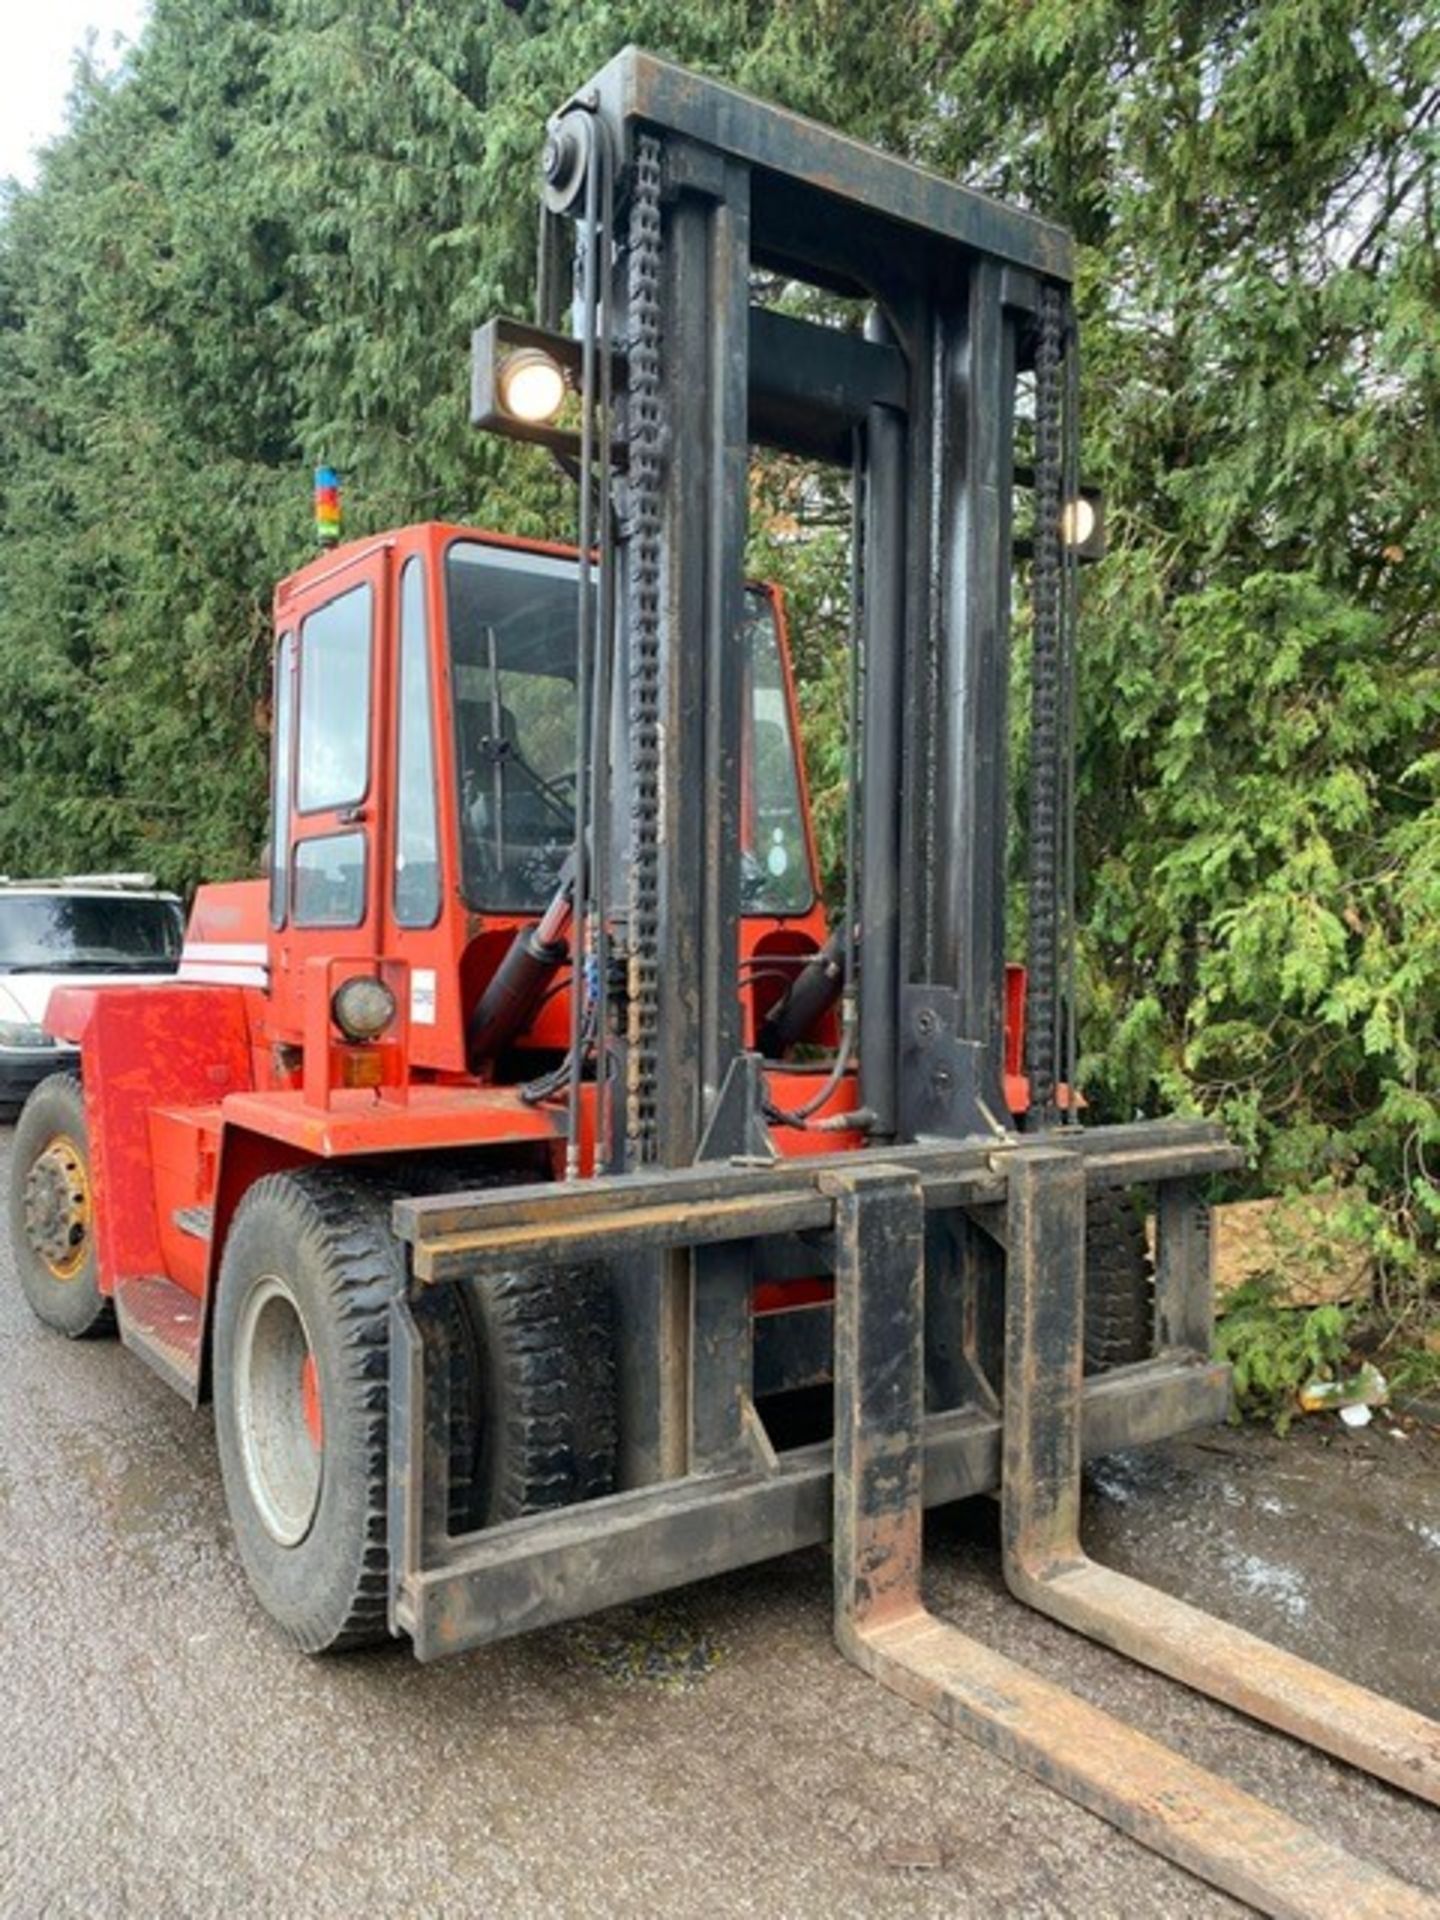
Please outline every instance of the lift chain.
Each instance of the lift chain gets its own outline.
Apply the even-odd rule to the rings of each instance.
[[[1035,429],[1029,828],[1030,880],[1026,1046],[1030,1117],[1043,1126],[1055,1120],[1058,1040],[1058,965],[1064,730],[1065,640],[1065,586],[1062,549],[1064,458],[1064,298],[1060,287],[1047,283],[1041,290],[1035,360]]]
[[[659,779],[660,659],[660,552],[663,433],[660,361],[661,214],[661,143],[654,135],[641,133],[636,143],[629,213],[627,310],[628,324],[629,563],[628,572],[629,654],[628,707],[631,829],[629,850],[627,996],[628,1001],[626,1119],[628,1159],[637,1166],[654,1160],[656,1145],[655,1091],[657,1076],[660,809],[663,803]]]

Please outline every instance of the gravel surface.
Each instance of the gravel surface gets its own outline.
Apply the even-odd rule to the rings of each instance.
[[[424,1670],[404,1650],[314,1663],[284,1648],[249,1599],[229,1541],[210,1426],[113,1341],[68,1345],[30,1320],[0,1235],[0,1753],[0,1914],[50,1916],[573,1915],[1222,1915],[1241,1909],[875,1686],[836,1654],[829,1639],[827,1562],[814,1552]],[[1350,1435],[1328,1420],[1289,1439],[1228,1433],[1101,1463],[1091,1482],[1089,1539],[1113,1561],[1433,1713],[1440,1702],[1440,1443],[1423,1431]],[[928,1559],[932,1603],[968,1630],[1440,1894],[1440,1817],[1024,1611],[1002,1590],[989,1504],[932,1517]],[[0,1184],[8,1180],[9,1130],[0,1129]]]

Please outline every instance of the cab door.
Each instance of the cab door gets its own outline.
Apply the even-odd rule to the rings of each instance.
[[[436,560],[431,546],[416,544],[413,550],[396,552],[396,614],[390,763],[390,848],[383,886],[384,953],[400,962],[408,992],[408,1041],[412,1062],[426,1068],[464,1065],[464,1036],[458,977],[465,929],[456,915],[443,913],[448,891],[440,798],[450,779],[443,720],[448,716]]]
[[[284,1026],[297,1037],[303,1031],[307,988],[324,976],[312,962],[350,959],[375,962],[380,952],[383,916],[381,792],[387,713],[385,662],[389,652],[391,556],[381,547],[308,585],[287,610],[277,691],[276,848],[286,846],[286,864],[272,876],[272,916]],[[278,716],[284,709],[289,740],[281,741]],[[288,793],[279,791],[288,760]]]

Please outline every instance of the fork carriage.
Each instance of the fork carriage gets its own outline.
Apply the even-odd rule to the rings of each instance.
[[[394,1229],[410,1249],[413,1281],[391,1307],[391,1601],[393,1629],[411,1638],[420,1659],[434,1658],[828,1540],[835,1508],[858,1497],[829,1439],[776,1452],[757,1409],[752,1294],[756,1260],[774,1265],[776,1241],[804,1246],[804,1264],[835,1275],[841,1182],[875,1176],[913,1181],[923,1209],[925,1244],[958,1240],[970,1249],[959,1296],[928,1317],[922,1368],[929,1399],[906,1443],[923,1459],[923,1504],[937,1505],[999,1490],[1004,1443],[1003,1381],[989,1378],[979,1340],[983,1318],[1001,1300],[990,1255],[1005,1252],[1011,1178],[1040,1144],[1028,1137],[1004,1143],[928,1143],[756,1166],[742,1156],[690,1168],[398,1201]],[[643,1355],[627,1334],[619,1431],[635,1431],[628,1395],[658,1393],[679,1419],[649,1459],[629,1462],[631,1490],[556,1514],[533,1515],[457,1538],[449,1533],[444,1370],[427,1367],[427,1338],[411,1306],[432,1288],[595,1259],[630,1273],[635,1307],[654,1338]],[[1187,1122],[1141,1127],[1098,1127],[1060,1136],[1089,1187],[1157,1187],[1156,1357],[1074,1383],[1086,1456],[1152,1442],[1222,1421],[1228,1404],[1228,1370],[1208,1357],[1209,1248],[1200,1182],[1239,1163],[1215,1127]],[[830,1378],[838,1307],[820,1303],[786,1317],[809,1322],[789,1336],[797,1358],[765,1383],[783,1387]],[[919,1336],[919,1316],[892,1323],[897,1354]],[[847,1377],[837,1360],[836,1390],[862,1398],[874,1388]],[[662,1310],[663,1293],[681,1295],[679,1313]],[[883,1351],[870,1357],[884,1370],[896,1359]]]

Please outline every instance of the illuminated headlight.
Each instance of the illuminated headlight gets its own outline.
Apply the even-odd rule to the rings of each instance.
[[[333,1021],[347,1039],[359,1043],[375,1040],[393,1023],[397,1010],[395,998],[388,986],[372,976],[355,976],[343,983],[332,996],[331,1009]]]
[[[40,1026],[30,1023],[12,1022],[0,1020],[0,1046],[27,1049],[45,1049],[52,1048],[57,1044]]]
[[[1076,548],[1082,548],[1093,539],[1097,525],[1097,515],[1094,502],[1082,495],[1067,501],[1062,510],[1061,531],[1064,544]]]
[[[1060,531],[1062,542],[1080,561],[1098,561],[1104,557],[1107,549],[1103,495],[1098,488],[1086,487],[1062,506]]]
[[[549,424],[558,416],[566,398],[566,382],[563,370],[549,355],[537,348],[525,347],[511,352],[501,364],[497,379],[498,398],[502,407],[515,419],[533,425]]]

